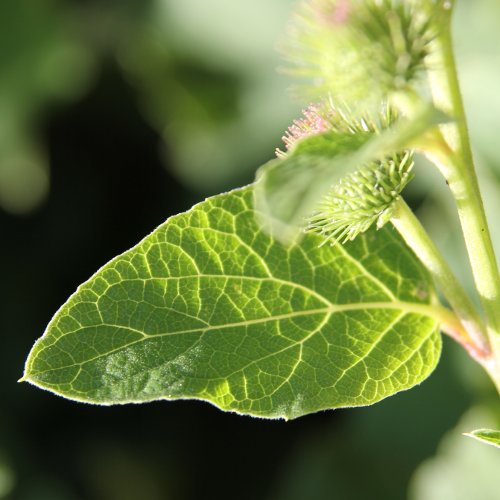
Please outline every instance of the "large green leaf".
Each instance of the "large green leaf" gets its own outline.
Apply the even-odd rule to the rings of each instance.
[[[75,293],[53,318],[44,336],[35,344],[27,362],[24,380],[72,399],[101,404],[189,398],[207,400],[224,409],[257,416],[290,418],[328,408],[367,405],[419,383],[429,375],[437,363],[441,347],[438,324],[442,309],[429,303],[434,296],[429,279],[413,255],[393,231],[368,232],[349,245],[317,248],[321,238],[308,234],[299,244],[284,246],[259,229],[253,208],[253,189],[249,187],[208,199],[188,212],[172,217],[135,247],[107,264]]]

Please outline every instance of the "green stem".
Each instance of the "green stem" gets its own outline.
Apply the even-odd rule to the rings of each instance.
[[[405,241],[429,271],[436,284],[443,294],[458,317],[463,327],[461,331],[446,332],[466,348],[473,357],[483,364],[489,360],[491,356],[487,338],[483,330],[482,324],[478,314],[457,278],[417,218],[402,198],[397,201],[391,222],[401,235]]]
[[[435,105],[454,118],[455,122],[441,127],[441,135],[437,138],[442,147],[428,155],[437,164],[448,183],[455,199],[476,286],[486,318],[486,324],[493,354],[494,366],[489,369],[500,391],[500,276],[476,175],[470,143],[462,97],[460,91],[452,45],[451,24],[452,3],[448,3],[448,9],[443,11],[442,31],[436,41],[436,48],[434,60],[430,62],[430,85]]]

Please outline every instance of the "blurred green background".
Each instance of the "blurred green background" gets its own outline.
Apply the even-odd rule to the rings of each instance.
[[[292,102],[286,90],[290,82],[276,70],[280,63],[275,47],[282,40],[293,0],[100,0],[1,0],[0,5],[0,215],[2,276],[0,290],[0,330],[3,340],[0,352],[0,499],[43,500],[175,500],[208,499],[275,500],[329,499],[494,500],[500,498],[500,452],[461,436],[461,431],[499,423],[500,408],[490,383],[461,350],[446,339],[442,362],[433,376],[421,386],[369,408],[324,412],[286,423],[238,417],[199,402],[158,403],[146,405],[102,408],[70,402],[18,383],[26,355],[56,309],[80,283],[111,258],[133,245],[161,222],[207,196],[251,182],[256,168],[272,157],[283,131],[305,103]],[[496,0],[459,0],[455,21],[459,68],[485,199],[496,244],[500,251],[500,153],[498,136],[500,128],[500,2]],[[468,287],[470,278],[453,207],[444,180],[422,161],[407,197]]]

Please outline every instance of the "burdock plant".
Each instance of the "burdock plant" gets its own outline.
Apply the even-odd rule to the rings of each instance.
[[[23,380],[73,400],[105,405],[190,398],[208,401],[224,410],[266,418],[293,418],[324,409],[369,405],[422,382],[434,369],[441,353],[441,332],[452,337],[482,366],[500,391],[500,279],[474,167],[453,55],[450,28],[454,0],[309,0],[297,9],[284,48],[287,69],[299,77],[295,92],[311,103],[284,135],[285,149],[259,170],[255,184],[207,199],[187,212],[170,218],[135,247],[112,260],[80,287],[55,315],[28,357]],[[455,199],[481,307],[479,312],[405,201],[401,193],[413,177],[414,156],[425,155],[443,175]],[[472,434],[487,443],[499,445],[500,432],[483,429]]]

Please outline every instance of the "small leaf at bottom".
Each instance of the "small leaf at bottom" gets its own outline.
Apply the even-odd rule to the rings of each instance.
[[[494,446],[500,448],[500,431],[496,430],[486,429],[477,429],[479,430],[472,431],[463,435],[465,435],[480,441],[480,442]]]

